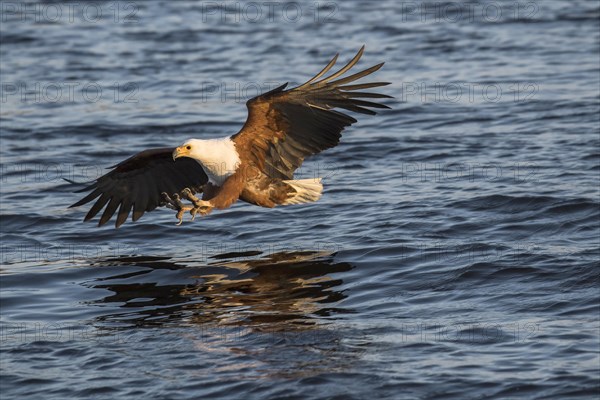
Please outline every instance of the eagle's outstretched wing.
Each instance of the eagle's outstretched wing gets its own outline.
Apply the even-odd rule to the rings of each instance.
[[[362,114],[377,114],[371,108],[389,108],[388,106],[363,99],[386,98],[392,97],[383,94],[359,91],[365,89],[387,85],[389,82],[376,82],[348,85],[353,82],[378,70],[385,63],[381,63],[346,77],[340,78],[358,62],[364,52],[364,45],[351,61],[338,71],[326,77],[322,78],[336,63],[338,54],[326,65],[324,69],[306,83],[292,89],[284,90],[287,84],[249,100],[247,104],[249,112],[247,120],[241,131],[232,137],[238,149],[249,153],[250,161],[271,178],[292,179],[294,171],[299,168],[305,158],[337,145],[343,129],[358,121],[350,116],[334,109],[343,109]]]
[[[208,179],[200,164],[196,160],[189,158],[179,158],[174,161],[172,155],[174,148],[161,148],[145,150],[116,165],[113,170],[99,178],[91,185],[77,192],[93,191],[70,207],[77,207],[98,198],[85,217],[85,221],[92,219],[102,208],[106,206],[99,222],[99,226],[105,224],[119,208],[115,226],[119,227],[127,218],[133,207],[132,221],[136,221],[146,212],[153,210],[163,202],[161,193],[165,192],[170,195],[179,194],[185,187],[196,193],[201,192]]]

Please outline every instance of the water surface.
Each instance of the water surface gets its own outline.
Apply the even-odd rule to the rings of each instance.
[[[14,398],[423,398],[527,398],[550,399],[591,398],[599,394],[599,129],[599,6],[595,1],[560,1],[472,3],[403,3],[391,1],[278,3],[272,10],[258,3],[168,2],[93,2],[88,8],[70,3],[3,3],[2,27],[1,199],[2,245],[0,338],[3,399]],[[342,145],[308,161],[298,174],[302,178],[324,176],[325,196],[315,204],[269,210],[241,203],[178,227],[172,211],[158,210],[118,229],[81,222],[88,209],[66,209],[80,197],[63,178],[86,181],[105,173],[106,168],[144,148],[173,146],[190,137],[205,138],[233,134],[244,124],[246,99],[284,82],[299,83],[316,73],[337,52],[347,61],[363,43],[367,48],[361,67],[387,61],[376,79],[393,82],[381,91],[396,96],[377,117],[364,117],[344,134]]]

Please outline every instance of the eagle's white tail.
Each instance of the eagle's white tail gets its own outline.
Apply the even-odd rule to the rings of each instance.
[[[323,186],[321,182],[322,178],[318,178],[316,179],[288,180],[284,180],[283,182],[295,189],[297,193],[293,195],[283,202],[282,205],[300,204],[317,201],[321,197]]]

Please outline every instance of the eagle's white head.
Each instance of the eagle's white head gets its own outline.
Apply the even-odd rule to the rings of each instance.
[[[182,157],[187,157],[192,158],[199,162],[208,176],[210,182],[218,186],[222,185],[226,179],[236,171],[240,163],[240,159],[234,143],[229,136],[224,138],[203,140],[201,139],[190,139],[177,148],[173,152],[173,160]]]

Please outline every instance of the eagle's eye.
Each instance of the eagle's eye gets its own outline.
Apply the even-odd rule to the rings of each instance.
[[[189,145],[187,146],[186,147],[187,150],[191,150],[191,146]]]

